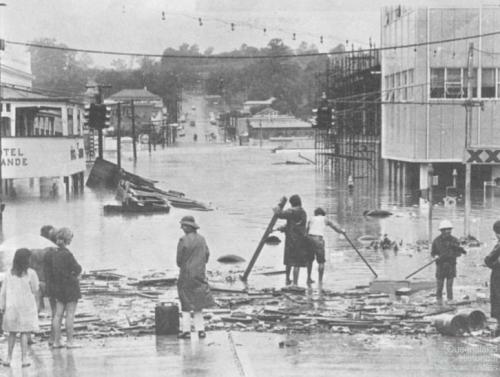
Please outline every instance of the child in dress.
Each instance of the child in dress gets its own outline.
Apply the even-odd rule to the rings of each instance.
[[[12,359],[12,355],[16,340],[17,333],[20,333],[21,353],[21,357],[22,367],[27,367],[31,364],[27,360],[28,334],[38,330],[38,310],[37,305],[38,301],[39,281],[36,272],[29,267],[31,251],[27,249],[23,248],[17,250],[14,257],[11,270],[6,272],[5,277],[0,292],[0,309],[3,313],[3,330],[9,333],[8,340],[8,350],[7,359],[3,362],[3,366],[10,367]]]

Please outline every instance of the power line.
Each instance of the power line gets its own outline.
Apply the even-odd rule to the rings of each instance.
[[[281,27],[270,27],[266,24],[259,24],[242,21],[228,21],[218,18],[202,16],[193,16],[185,13],[177,12],[167,12],[163,11],[162,14],[162,21],[166,15],[172,15],[184,17],[193,20],[198,23],[200,27],[204,25],[204,21],[214,21],[225,25],[231,27],[231,31],[234,31],[236,27],[242,26],[257,31],[261,31],[265,35],[271,32],[278,32],[288,36],[292,36],[292,40],[296,40],[300,36],[304,35],[309,37],[316,38],[320,44],[324,44],[325,40],[329,39],[335,42],[342,43],[345,42],[329,34],[317,34],[299,30],[285,29]],[[350,40],[360,44],[367,45],[368,43],[355,40]]]
[[[301,58],[304,57],[330,56],[338,55],[359,54],[377,51],[385,51],[419,47],[467,40],[499,35],[500,31],[492,32],[467,36],[451,38],[441,40],[381,47],[369,49],[360,49],[352,51],[342,51],[322,52],[294,54],[260,55],[189,55],[167,54],[137,53],[139,52],[121,52],[105,50],[85,49],[57,46],[52,46],[29,42],[22,42],[6,40],[7,44],[46,49],[94,54],[126,56],[160,58],[184,59],[203,60],[232,60],[255,59]]]

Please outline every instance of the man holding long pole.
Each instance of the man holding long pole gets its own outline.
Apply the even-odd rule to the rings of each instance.
[[[432,242],[431,256],[439,258],[436,261],[436,278],[437,282],[436,295],[437,303],[442,304],[442,296],[444,284],[446,279],[447,301],[453,301],[453,281],[456,276],[456,258],[467,252],[460,246],[458,239],[451,235],[453,226],[449,220],[442,220],[439,225],[439,229],[442,233]]]

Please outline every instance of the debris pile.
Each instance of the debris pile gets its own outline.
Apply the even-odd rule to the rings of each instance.
[[[438,333],[434,325],[434,320],[444,313],[453,313],[462,308],[487,308],[486,295],[480,292],[461,301],[446,305],[435,305],[435,298],[427,289],[412,294],[411,298],[407,295],[397,296],[386,293],[375,293],[367,285],[345,291],[315,290],[292,286],[279,289],[270,288],[260,289],[234,288],[233,279],[209,275],[217,307],[203,311],[208,330],[232,330],[281,333],[322,333],[326,332],[351,334],[355,333],[405,335],[426,335]],[[176,278],[165,273],[154,273],[135,279],[106,269],[84,274],[81,283],[83,297],[75,323],[75,334],[80,337],[99,338],[113,336],[134,336],[154,333],[154,308],[159,302],[177,302]],[[48,316],[41,320],[40,336],[45,339],[51,330]],[[474,335],[489,335],[491,330],[475,328]]]

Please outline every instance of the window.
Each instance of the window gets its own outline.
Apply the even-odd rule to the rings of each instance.
[[[431,98],[444,98],[444,68],[432,68],[431,71],[431,77],[430,88],[431,90],[430,94]]]
[[[481,97],[484,98],[494,98],[495,96],[495,69],[491,68],[483,68],[482,70],[481,87]]]
[[[467,98],[468,94],[467,91],[468,85],[467,69],[463,68],[431,68],[430,98]],[[490,96],[494,96],[494,70],[491,70],[487,79],[485,79],[488,83],[489,87],[486,87],[486,93]],[[477,69],[473,70],[471,86],[472,86],[472,96],[477,98],[478,92]]]
[[[462,98],[464,93],[463,90],[461,76],[461,68],[449,68],[446,70],[445,91],[445,98]]]
[[[10,112],[11,110],[11,105],[12,104],[8,103],[6,105],[6,112]]]
[[[408,98],[407,78],[407,71],[403,71],[401,74],[401,85],[402,87],[401,100],[406,101]]]

